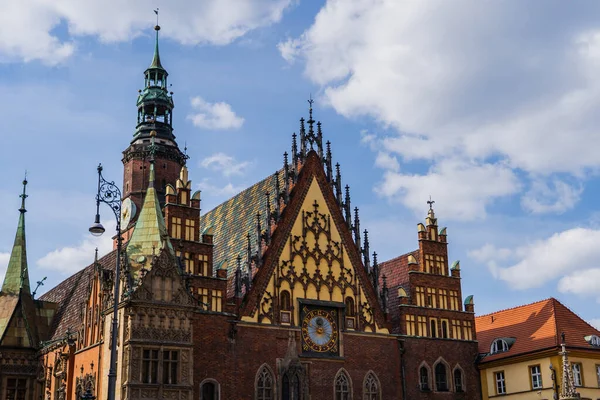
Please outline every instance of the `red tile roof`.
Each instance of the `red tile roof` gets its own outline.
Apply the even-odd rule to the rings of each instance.
[[[480,353],[485,354],[490,353],[490,348],[494,340],[500,338],[514,338],[515,342],[508,351],[485,356],[481,362],[486,362],[551,348],[558,348],[561,340],[560,336],[563,331],[566,336],[566,345],[570,348],[582,348],[593,349],[593,347],[585,341],[584,337],[590,335],[600,336],[600,332],[586,322],[557,300],[552,298],[541,301],[476,317],[475,321]]]
[[[419,257],[418,250],[414,251],[386,261],[379,263],[380,273],[380,281],[384,274],[387,279],[388,288],[396,288],[402,285],[408,284],[408,257],[411,255],[415,257],[418,263]],[[407,293],[409,288],[406,286]]]

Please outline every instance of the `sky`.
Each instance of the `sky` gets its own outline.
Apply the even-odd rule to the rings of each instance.
[[[4,275],[17,225],[22,178],[27,170],[27,244],[30,280],[47,278],[38,295],[93,261],[95,246],[102,256],[112,248],[109,234],[96,240],[87,233],[95,215],[96,165],[102,162],[106,179],[122,184],[121,152],[127,148],[135,128],[137,90],[143,86],[143,72],[152,59],[155,18],[153,8],[159,8],[161,58],[174,92],[174,126],[179,146],[187,146],[189,175],[197,189],[201,189],[203,213],[279,169],[301,117],[307,117],[309,96],[315,98],[314,117],[323,123],[324,138],[331,141],[334,161],[341,163],[342,182],[351,186],[352,205],[360,207],[361,227],[368,228],[371,246],[382,261],[417,249],[417,224],[425,219],[431,195],[440,226],[448,227],[449,261],[461,260],[463,297],[473,294],[477,315],[555,297],[593,325],[600,327],[600,214],[597,199],[600,194],[600,2],[507,1],[291,0],[119,1],[25,0],[9,4],[0,15],[0,107],[3,111],[0,162],[0,279]],[[100,209],[106,227],[115,229],[108,207]]]

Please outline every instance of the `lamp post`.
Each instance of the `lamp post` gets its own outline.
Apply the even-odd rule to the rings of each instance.
[[[108,400],[114,400],[116,392],[116,371],[117,353],[116,349],[118,329],[118,310],[119,292],[120,262],[122,242],[121,231],[121,193],[118,187],[112,182],[107,181],[103,178],[102,173],[103,168],[100,163],[97,168],[98,174],[98,189],[96,199],[97,211],[95,217],[94,223],[89,229],[90,233],[95,236],[101,236],[106,230],[100,222],[99,207],[101,202],[107,204],[112,210],[116,219],[117,245],[116,263],[114,279],[114,288],[113,313],[111,339],[110,366],[108,376]]]

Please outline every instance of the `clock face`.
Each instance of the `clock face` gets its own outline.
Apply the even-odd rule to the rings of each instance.
[[[338,349],[337,343],[338,341],[337,314],[335,310],[327,310],[315,309],[306,311],[302,324],[303,350],[319,353],[336,353]]]
[[[129,224],[131,218],[135,216],[136,210],[135,203],[133,203],[129,197],[123,201],[121,208],[121,230],[125,230]]]

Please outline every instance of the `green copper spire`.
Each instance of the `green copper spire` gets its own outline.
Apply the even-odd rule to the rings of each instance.
[[[152,62],[149,68],[150,69],[159,69],[164,70],[161,63],[160,59],[158,39],[159,39],[159,30],[161,29],[159,25],[156,25],[154,28],[156,32],[155,46],[153,58]]]
[[[19,221],[12,251],[1,292],[7,294],[18,294],[22,290],[29,294],[30,292],[30,285],[28,271],[26,249],[25,226],[25,199],[28,197],[26,193],[26,187],[27,183],[26,177],[23,181],[23,191],[20,196],[22,200],[21,204]]]

